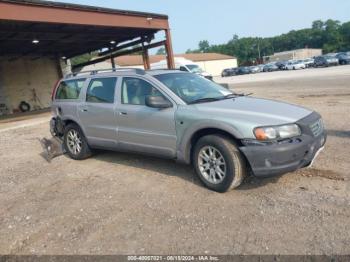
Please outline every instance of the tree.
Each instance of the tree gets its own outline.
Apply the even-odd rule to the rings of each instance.
[[[287,33],[273,37],[264,38],[250,37],[239,38],[237,35],[233,35],[232,39],[224,44],[214,45],[210,45],[207,40],[200,41],[198,45],[198,49],[194,50],[188,49],[186,53],[213,52],[236,56],[240,64],[250,64],[258,59],[260,50],[260,56],[266,56],[271,55],[276,52],[279,52],[308,47],[309,48],[322,48],[324,53],[340,51],[346,51],[350,50],[350,22],[341,24],[340,21],[329,19],[326,21],[317,20],[312,23],[311,28],[302,29],[300,30],[293,30]]]
[[[166,51],[164,47],[162,47],[158,49],[156,53],[156,55],[165,55],[166,53]]]
[[[312,29],[317,30],[322,30],[324,26],[324,25],[323,21],[319,20],[317,20],[313,22],[312,25]]]
[[[204,53],[207,52],[208,52],[208,51],[210,47],[210,45],[208,41],[206,40],[202,40],[201,42],[200,40],[198,47],[199,45],[199,50]]]
[[[97,52],[93,52],[91,53],[84,54],[82,55],[76,56],[70,59],[71,60],[71,64],[72,66],[87,62],[91,60],[91,59],[97,55]]]

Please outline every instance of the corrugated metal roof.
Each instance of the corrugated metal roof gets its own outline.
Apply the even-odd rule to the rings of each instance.
[[[11,3],[25,5],[32,5],[50,7],[68,9],[72,9],[84,11],[101,12],[106,13],[121,14],[126,15],[137,16],[157,18],[161,18],[168,19],[168,15],[161,14],[142,12],[123,10],[115,9],[100,7],[85,5],[76,4],[60,2],[47,1],[37,0],[0,0],[0,2]]]
[[[192,53],[188,54],[179,54],[174,56],[177,57],[181,57],[190,60],[194,62],[207,61],[222,60],[231,59],[235,59],[235,57],[227,55],[216,53]],[[141,55],[129,55],[127,56],[121,56],[116,58],[115,60],[117,65],[122,66],[132,66],[141,65],[143,64],[143,60]],[[154,55],[150,56],[150,63],[155,63],[166,59],[165,55]]]

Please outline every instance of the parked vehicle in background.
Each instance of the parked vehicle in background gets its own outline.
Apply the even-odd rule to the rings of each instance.
[[[325,67],[337,65],[339,64],[339,59],[337,57],[330,55],[325,55],[323,56],[319,56],[314,59],[314,60],[315,67]]]
[[[326,134],[321,116],[312,110],[282,102],[256,98],[234,93],[196,74],[174,70],[156,70],[146,71],[139,69],[123,69],[105,72],[81,73],[68,76],[60,81],[54,89],[52,96],[52,107],[53,117],[50,122],[50,129],[53,136],[61,140],[68,156],[76,160],[82,160],[91,156],[94,149],[101,149],[142,153],[171,159],[188,164],[192,164],[199,178],[205,186],[214,191],[224,192],[240,186],[248,172],[260,177],[284,174],[311,165],[326,142]]]
[[[304,63],[300,60],[296,60],[298,61],[289,61],[286,65],[286,70],[294,70],[305,69],[306,67]]]
[[[337,54],[336,57],[338,58],[339,62],[339,64],[343,65],[348,64],[350,64],[350,51],[348,52],[342,52]]]
[[[239,75],[250,74],[250,70],[249,67],[239,67],[237,71],[237,75]]]
[[[266,64],[263,69],[263,72],[268,72],[277,71],[279,70],[278,66],[274,63],[268,63],[270,64]]]
[[[279,61],[275,63],[277,64],[276,65],[279,69],[280,70],[286,70],[286,63],[287,65],[288,61]]]
[[[187,72],[193,73],[204,77],[212,81],[213,77],[213,76],[206,72],[200,67],[192,61],[190,60],[185,59],[185,58],[184,58],[179,57],[175,58],[175,69],[182,71]],[[167,69],[168,65],[166,60],[162,60],[162,61],[155,63],[151,64],[151,69]]]
[[[309,58],[302,61],[305,65],[306,67],[307,68],[314,67],[314,63],[315,63],[313,58]]]
[[[259,73],[260,71],[260,70],[259,66],[250,66],[249,69],[250,73]]]
[[[263,69],[265,65],[263,64],[259,64],[261,65],[257,65],[259,69],[259,72],[263,72]]]
[[[224,77],[232,76],[236,75],[237,71],[237,68],[226,68],[228,69],[224,69],[222,72],[221,76]]]

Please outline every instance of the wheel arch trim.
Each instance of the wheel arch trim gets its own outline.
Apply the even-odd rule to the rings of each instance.
[[[60,117],[64,124],[64,127],[71,123],[73,123],[77,125],[82,131],[84,136],[86,137],[85,134],[85,130],[76,118],[72,117]]]
[[[204,134],[206,130],[218,131],[222,133],[225,133],[232,137],[238,141],[243,138],[243,135],[234,127],[228,124],[216,121],[212,121],[208,122],[202,122],[192,126],[184,133],[181,139],[178,144],[177,157],[177,161],[189,164],[191,163],[192,142],[194,137],[202,132],[204,132]],[[216,132],[214,132],[208,132],[212,134]]]

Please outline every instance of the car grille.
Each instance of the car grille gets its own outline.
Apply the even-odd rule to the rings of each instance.
[[[311,131],[316,138],[318,136],[323,132],[324,128],[322,119],[320,119],[318,120],[312,124],[310,125],[309,126],[311,130]]]

